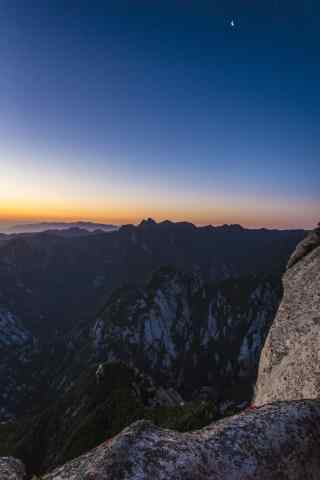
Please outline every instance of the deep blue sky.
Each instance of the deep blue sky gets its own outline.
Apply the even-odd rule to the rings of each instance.
[[[0,124],[2,140],[0,146],[0,219],[83,218],[118,222],[135,221],[146,215],[158,218],[186,219],[201,223],[241,222],[248,225],[310,226],[316,222],[320,197],[320,61],[320,3],[312,0],[178,1],[43,1],[6,0],[0,8],[0,58],[2,74],[0,80]]]

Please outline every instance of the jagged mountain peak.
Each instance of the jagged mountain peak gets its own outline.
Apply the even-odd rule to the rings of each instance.
[[[157,225],[157,222],[153,219],[149,217],[150,218],[144,219],[143,219],[139,225],[140,228],[148,227],[152,226]]]

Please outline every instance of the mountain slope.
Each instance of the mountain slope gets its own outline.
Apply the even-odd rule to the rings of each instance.
[[[45,475],[46,480],[59,480],[70,479],[79,480],[121,478],[125,480],[145,480],[152,478],[159,480],[200,479],[235,480],[241,478],[252,480],[258,478],[297,480],[304,478],[315,480],[320,476],[320,416],[319,391],[315,392],[316,400],[278,401],[284,394],[304,396],[313,392],[318,380],[318,361],[315,356],[313,365],[304,364],[307,372],[306,382],[296,382],[300,375],[300,368],[293,355],[291,364],[284,362],[288,379],[284,379],[284,389],[278,389],[279,379],[273,375],[276,369],[271,368],[271,382],[267,382],[259,373],[257,402],[260,406],[259,388],[267,386],[272,390],[275,385],[274,404],[246,409],[242,414],[215,423],[192,433],[181,433],[159,428],[149,422],[144,421],[136,422],[114,438],[103,443],[95,449]],[[283,360],[298,351],[298,362],[308,360],[308,349],[314,353],[320,327],[315,323],[310,337],[310,319],[317,318],[320,310],[319,299],[319,266],[320,250],[317,242],[309,249],[310,241],[306,239],[306,250],[303,242],[294,254],[295,262],[290,260],[284,283],[285,293],[281,308],[268,338],[274,338],[273,329],[277,330],[284,311],[289,314],[285,319],[289,326],[289,345],[287,341],[286,331],[280,323],[278,342],[272,344],[271,358]],[[180,274],[184,280],[186,275],[174,271],[173,282],[180,285],[179,295],[183,298],[193,298],[194,290],[185,288],[189,281],[178,281]],[[143,289],[126,303],[123,312],[127,312],[127,305],[136,305],[136,299],[147,293]],[[162,286],[163,270],[155,291],[166,291]],[[172,271],[165,270],[166,283],[170,284]],[[196,283],[195,291],[202,290],[205,284]],[[106,310],[110,319],[110,304],[107,304]],[[155,305],[151,301],[150,310],[154,309]],[[263,394],[269,394],[268,390],[261,390]],[[283,343],[287,348],[284,353]],[[317,230],[313,235],[319,236]],[[159,298],[153,294],[152,298]]]
[[[273,278],[253,278],[231,279],[210,285],[204,283],[199,273],[183,273],[171,267],[164,267],[155,273],[145,288],[127,287],[114,292],[96,321],[92,331],[95,355],[98,360],[121,360],[134,365],[152,375],[159,382],[172,383],[186,395],[205,385],[214,386],[217,394],[223,384],[232,383],[234,379],[240,377],[252,382],[255,375],[261,347],[268,328],[275,314],[280,297],[280,288]]]
[[[142,336],[143,350],[137,349],[137,344],[116,333],[116,322],[111,324],[114,331],[102,333],[119,352],[114,358],[126,359],[125,350],[131,344],[127,359],[145,370],[147,366],[158,382],[177,381],[183,394],[190,395],[199,388],[210,386],[212,394],[215,398],[224,387],[218,378],[242,375],[244,379],[255,375],[256,363],[264,333],[278,300],[278,286],[265,287],[266,279],[274,278],[275,285],[291,252],[304,232],[290,231],[248,230],[236,225],[217,227],[196,227],[190,223],[155,222],[149,219],[137,226],[127,225],[115,232],[62,235],[58,232],[5,236],[0,239],[0,299],[9,312],[14,312],[24,329],[37,339],[37,353],[32,355],[34,372],[29,369],[20,369],[22,363],[13,359],[4,363],[1,375],[5,386],[11,384],[10,391],[11,415],[23,412],[23,403],[19,399],[18,383],[30,386],[33,392],[35,379],[39,377],[50,397],[55,394],[50,385],[59,383],[65,363],[72,363],[72,345],[82,350],[87,342],[87,336],[78,346],[78,337],[104,307],[104,317],[108,317],[118,295],[125,306],[125,295],[145,297],[150,304],[143,314],[141,307],[135,320]],[[170,299],[169,290],[174,288],[174,280],[157,293],[163,296],[164,305],[152,292],[145,291],[152,275],[165,264],[180,272],[178,291]],[[192,295],[187,292],[198,279],[205,285]],[[151,329],[156,323],[163,331],[159,339]],[[129,309],[136,309],[132,300],[124,309],[124,315],[130,315]],[[240,305],[238,310],[234,308],[242,294],[247,304]],[[242,346],[231,338],[237,336],[245,341]],[[103,353],[106,349],[101,344],[93,353]],[[187,370],[191,371],[188,386],[184,380]],[[244,336],[243,328],[251,328],[251,333]],[[251,288],[245,278],[255,279]],[[88,355],[88,359],[99,359],[99,355]],[[15,356],[26,347],[18,346]],[[112,357],[102,354],[102,360]],[[220,331],[216,339],[214,329]],[[4,370],[11,370],[6,378]],[[144,320],[146,313],[150,320]],[[177,325],[173,320],[177,316]]]
[[[29,387],[25,373],[28,369],[30,360],[35,347],[35,340],[29,331],[23,327],[16,316],[3,305],[0,305],[0,355],[1,359],[0,368],[0,417],[2,420],[12,418],[19,405],[28,394]]]
[[[157,224],[149,219],[137,226],[128,225],[109,233],[92,233],[77,235],[62,235],[54,232],[9,236],[0,242],[0,295],[11,310],[17,313],[26,328],[41,340],[45,342],[50,330],[50,338],[58,331],[67,332],[77,324],[90,320],[104,303],[112,291],[128,283],[135,286],[144,285],[154,271],[167,264],[186,272],[199,271],[205,282],[209,282],[251,275],[272,274],[281,275],[290,254],[304,235],[303,231],[248,230],[239,226],[199,227],[186,223],[164,222]]]
[[[87,451],[106,439],[114,436],[129,424],[141,418],[147,418],[161,426],[174,428],[183,431],[202,427],[220,415],[211,401],[183,402],[181,396],[171,388],[167,390],[157,386],[150,377],[122,363],[110,363],[88,367],[73,382],[66,391],[39,414],[6,424],[0,425],[0,455],[14,455],[23,460],[29,474],[38,473],[67,461]]]
[[[320,477],[320,447],[319,350],[319,287],[320,233],[317,229],[312,235],[312,249],[308,237],[298,248],[289,262],[289,267],[284,280],[285,291],[283,300],[263,351],[257,385],[256,407],[232,418],[220,421],[194,433],[181,435],[171,431],[159,429],[147,422],[138,422],[122,432],[114,440],[59,468],[46,476],[47,480],[63,480],[71,477],[77,480],[93,477],[100,480],[116,477],[126,480],[143,480],[148,478],[174,480],[185,479],[218,480],[255,479],[259,478],[297,480],[304,478],[315,480]],[[312,395],[317,400],[279,401],[285,398],[301,398]],[[261,404],[271,400],[275,403],[261,406]]]

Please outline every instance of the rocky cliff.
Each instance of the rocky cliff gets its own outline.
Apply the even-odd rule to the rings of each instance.
[[[99,361],[120,360],[133,365],[153,376],[160,383],[171,383],[187,396],[203,386],[214,386],[217,394],[222,388],[221,384],[230,384],[236,379],[246,379],[248,384],[254,380],[261,350],[265,337],[280,301],[280,289],[277,281],[273,278],[254,277],[231,279],[213,284],[205,284],[199,272],[184,273],[172,267],[165,267],[157,271],[145,288],[128,287],[114,291],[91,330],[94,352]]]
[[[284,276],[284,296],[264,346],[260,362],[255,404],[260,405],[277,400],[288,400],[306,398],[320,398],[320,227],[299,244],[289,261],[287,270]]]

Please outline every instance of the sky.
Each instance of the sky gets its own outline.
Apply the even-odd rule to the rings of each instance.
[[[170,0],[84,1],[2,0],[0,8],[0,222],[56,220],[87,220],[111,223],[137,223],[144,217],[191,221],[196,224],[240,223],[249,227],[310,228],[320,219],[320,97],[319,93],[320,77],[320,5],[318,0],[226,0],[216,1]]]

